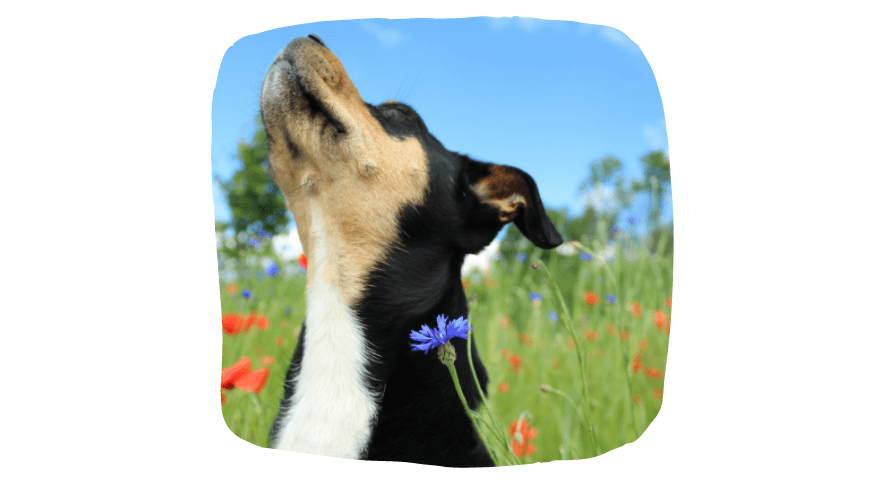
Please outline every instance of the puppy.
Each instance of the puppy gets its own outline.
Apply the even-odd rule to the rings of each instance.
[[[451,319],[468,314],[459,272],[466,254],[480,252],[509,221],[537,246],[548,249],[564,242],[544,210],[534,179],[518,168],[481,162],[448,150],[429,132],[419,115],[409,106],[392,100],[376,106],[364,102],[338,59],[316,35],[291,41],[270,66],[261,88],[261,115],[267,133],[270,171],[296,221],[299,236],[309,261],[307,275],[307,314],[285,382],[284,396],[269,436],[270,447],[345,458],[400,461],[459,467],[494,465],[462,405],[447,370],[434,355],[411,350],[409,334],[443,314]],[[482,401],[470,371],[466,340],[454,339],[456,365],[461,387],[472,410]],[[489,378],[474,347],[473,363],[484,391]]]

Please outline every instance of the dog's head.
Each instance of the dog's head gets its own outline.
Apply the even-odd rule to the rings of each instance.
[[[321,261],[325,279],[339,289],[349,304],[358,300],[370,271],[395,251],[408,252],[418,260],[415,269],[429,270],[456,254],[475,253],[487,246],[506,223],[513,222],[537,247],[552,248],[563,242],[544,209],[534,180],[526,173],[513,167],[479,162],[446,149],[427,129],[419,115],[407,105],[392,100],[376,106],[364,102],[337,57],[316,36],[294,39],[276,58],[267,72],[261,91],[261,114],[268,138],[269,162],[273,178],[284,194],[294,219],[310,265]]]

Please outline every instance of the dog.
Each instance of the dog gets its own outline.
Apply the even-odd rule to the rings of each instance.
[[[409,334],[443,314],[450,319],[467,316],[467,303],[459,272],[466,255],[486,248],[505,224],[511,222],[535,245],[548,250],[564,242],[544,209],[534,180],[521,169],[478,161],[446,149],[429,131],[414,109],[395,100],[376,105],[364,102],[338,59],[314,33],[291,41],[270,65],[261,87],[260,110],[268,141],[269,170],[295,219],[299,236],[308,259],[306,317],[286,379],[280,409],[268,436],[272,448],[353,459],[400,461],[455,467],[478,467],[495,465],[462,405],[448,371],[434,355],[411,350]],[[457,355],[455,364],[461,386],[471,410],[476,410],[482,399],[470,371],[466,340],[455,338],[453,342]],[[474,346],[470,355],[484,393],[489,379]]]

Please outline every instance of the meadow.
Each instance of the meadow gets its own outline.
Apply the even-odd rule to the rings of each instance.
[[[462,278],[470,308],[471,337],[490,375],[487,402],[478,413],[478,426],[498,466],[593,457],[638,439],[658,413],[662,402],[670,326],[673,256],[652,248],[649,238],[621,230],[614,235],[569,242],[558,251],[543,251],[524,242],[514,246],[510,253],[492,261],[487,271],[474,270]],[[235,259],[220,259],[220,286],[223,321],[222,346],[222,413],[231,432],[263,448],[283,391],[283,383],[305,313],[305,259],[285,262],[275,257],[268,240],[257,237],[248,239],[250,246]]]

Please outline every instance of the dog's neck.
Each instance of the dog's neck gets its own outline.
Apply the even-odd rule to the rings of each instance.
[[[377,414],[379,396],[371,392],[364,382],[370,359],[375,356],[368,345],[364,331],[342,294],[332,283],[327,273],[337,269],[335,254],[320,217],[316,215],[312,220],[311,232],[313,249],[308,271],[307,306],[307,317],[304,327],[304,353],[296,380],[288,380],[296,386],[290,409],[286,414],[275,444],[277,448],[301,452],[356,459],[363,453],[371,435],[372,423]]]
[[[360,282],[366,286],[358,303],[349,303],[339,288],[340,284],[358,281],[340,278],[342,273],[336,240],[330,239],[320,216],[313,216],[310,233],[313,250],[309,260],[307,290],[307,314],[300,348],[304,350],[295,380],[287,380],[296,386],[288,408],[282,417],[274,448],[357,459],[365,455],[380,413],[385,386],[400,358],[410,356],[408,332],[422,324],[434,325],[436,315],[443,314],[450,318],[467,315],[467,306],[459,275],[463,256],[441,251],[441,246],[412,247],[407,250],[394,249],[389,257]],[[421,359],[401,365],[433,372],[440,365],[433,354],[423,355]],[[472,383],[467,394],[473,407],[479,398]],[[424,270],[416,271],[414,266],[423,266]],[[464,358],[456,363],[466,363]]]

